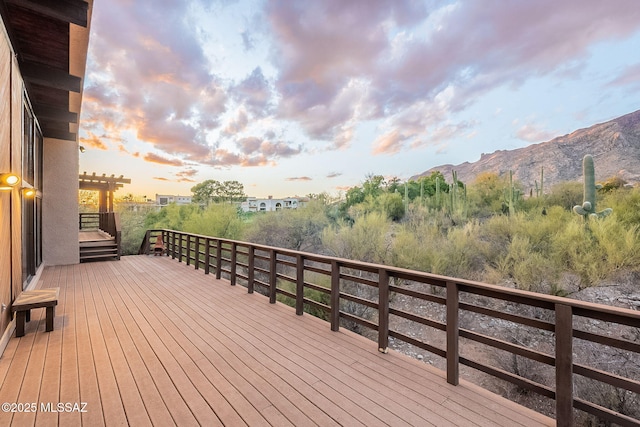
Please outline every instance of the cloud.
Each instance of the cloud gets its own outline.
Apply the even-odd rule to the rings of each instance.
[[[132,134],[166,158],[218,167],[273,165],[280,158],[295,156],[305,151],[302,144],[293,144],[286,129],[302,130],[304,146],[318,145],[329,150],[348,148],[364,123],[375,121],[379,131],[371,150],[377,155],[441,145],[472,131],[476,123],[454,119],[456,114],[475,104],[479,97],[499,87],[518,87],[530,79],[551,76],[560,78],[580,73],[595,44],[627,37],[640,29],[640,11],[635,0],[617,0],[613,3],[591,0],[512,2],[496,5],[489,2],[463,0],[449,4],[408,0],[372,0],[274,1],[260,2],[237,32],[230,32],[235,48],[246,55],[239,61],[227,61],[238,54],[228,52],[219,28],[195,25],[194,9],[212,13],[211,1],[187,2],[175,0],[149,1],[114,0],[95,4],[86,84],[83,97],[83,139],[107,147],[95,135],[115,141]],[[611,79],[610,86],[638,87],[640,65],[635,64]],[[517,130],[518,137],[534,141],[545,133],[532,124]],[[266,54],[271,63],[260,63],[260,58]],[[229,67],[222,79],[219,66]],[[212,48],[211,40],[224,42]],[[220,8],[233,2],[222,2]]]
[[[326,175],[326,178],[330,179],[338,177],[344,174],[337,172],[333,172]]]
[[[221,133],[224,135],[231,136],[239,133],[245,130],[248,124],[248,117],[246,112],[244,109],[240,109],[238,112],[236,117],[231,119]]]
[[[252,73],[239,83],[229,89],[230,95],[238,102],[246,107],[249,112],[258,117],[263,117],[268,114],[270,107],[270,102],[272,95],[270,85],[262,72],[261,68],[257,66]]]
[[[108,148],[104,142],[102,142],[101,138],[91,132],[87,132],[89,137],[80,137],[79,139],[80,143],[86,146],[97,149],[103,150],[107,150]]]
[[[163,177],[153,177],[154,180],[165,181],[165,182],[169,182],[171,181],[167,178]]]
[[[302,176],[300,177],[291,177],[285,178],[285,181],[312,181],[313,179],[307,176]]]
[[[522,140],[529,142],[540,142],[549,140],[557,136],[557,132],[553,131],[549,131],[544,129],[538,125],[533,123],[527,123],[519,127],[516,131],[516,137]]]
[[[179,159],[169,159],[153,153],[148,153],[143,156],[144,161],[165,165],[174,166],[183,166],[184,162]]]
[[[253,156],[260,155],[266,158],[274,159],[279,158],[287,158],[299,154],[302,150],[301,146],[293,146],[283,141],[272,141],[266,140],[256,137],[248,137],[239,139],[236,143],[242,154],[246,156]]]
[[[92,22],[92,42],[90,46],[88,84],[85,90],[83,102],[83,125],[104,130],[117,136],[132,130],[140,140],[151,143],[158,150],[193,160],[205,159],[209,154],[206,134],[218,126],[219,117],[225,112],[227,96],[216,76],[211,73],[199,39],[188,18],[190,11],[188,2],[164,1],[161,8],[155,2],[114,0],[107,5],[96,5]]]
[[[617,76],[609,82],[608,86],[631,86],[640,87],[640,63],[636,63],[636,64],[629,66],[625,69]]]
[[[249,32],[245,30],[245,31],[241,32],[241,36],[243,44],[245,51],[249,51],[255,48],[255,42],[252,36]]]
[[[198,170],[194,168],[187,168],[175,174],[175,176],[179,179],[176,181],[181,182],[196,182],[193,178],[194,176],[198,174]]]
[[[312,139],[349,144],[342,132],[353,128],[358,122],[379,118],[388,119],[410,111],[416,103],[436,104],[443,93],[450,92],[444,101],[429,139],[417,131],[401,127],[402,120],[394,120],[375,144],[374,152],[395,152],[403,147],[416,147],[422,144],[404,143],[416,138],[431,142],[441,141],[457,127],[464,128],[464,124],[450,124],[453,114],[469,107],[483,94],[505,85],[517,87],[529,79],[550,75],[563,76],[579,73],[594,44],[630,36],[640,28],[640,10],[633,0],[619,0],[614,7],[598,0],[539,1],[526,3],[510,2],[496,6],[480,1],[463,1],[434,8],[427,2],[393,1],[353,1],[330,0],[303,4],[296,2],[269,2],[265,8],[274,43],[272,61],[280,71],[275,86],[280,95],[277,117],[298,122]],[[628,75],[621,76],[620,82],[636,78],[638,70],[630,69]]]

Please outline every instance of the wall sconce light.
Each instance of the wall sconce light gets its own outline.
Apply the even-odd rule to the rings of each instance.
[[[86,150],[84,146],[79,146],[79,151],[82,153],[84,153]]]
[[[23,197],[27,198],[31,198],[35,197],[36,193],[36,190],[33,188],[27,187],[23,187],[22,190]]]
[[[20,183],[20,178],[18,175],[11,173],[0,174],[0,190],[10,190]]]

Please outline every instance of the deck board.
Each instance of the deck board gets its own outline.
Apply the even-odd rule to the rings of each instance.
[[[331,425],[496,426],[524,426],[555,425],[554,421],[465,382],[456,387],[447,384],[443,373],[426,364],[392,351],[380,355],[375,343],[343,329],[333,333],[326,322],[308,315],[296,316],[293,309],[279,303],[272,305],[261,294],[247,294],[246,290],[165,257],[136,256],[110,261],[44,268],[37,287],[60,287],[54,331],[45,333],[44,309],[34,310],[24,337],[11,339],[0,362],[0,400],[4,402],[87,402],[87,413],[50,413],[20,414],[0,413],[0,425],[174,425],[327,426]]]

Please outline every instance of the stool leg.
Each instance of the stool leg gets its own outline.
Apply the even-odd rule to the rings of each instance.
[[[25,311],[17,311],[16,314],[16,337],[21,337],[25,335],[25,321],[26,315]]]
[[[54,327],[55,307],[56,306],[49,306],[51,307],[46,307],[46,331],[48,332],[53,331]]]
[[[27,310],[25,311],[26,315],[25,313],[25,318],[26,322],[30,322],[30,310]]]

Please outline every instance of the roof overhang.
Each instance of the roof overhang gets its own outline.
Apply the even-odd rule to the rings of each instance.
[[[45,138],[52,138],[77,141],[78,125],[86,65],[90,23],[93,0],[0,0],[0,12],[18,62],[28,96]]]

